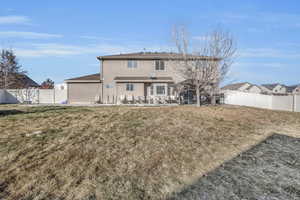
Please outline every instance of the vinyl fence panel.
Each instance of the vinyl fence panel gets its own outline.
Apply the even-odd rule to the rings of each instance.
[[[235,105],[246,106],[262,108],[271,109],[272,107],[272,98],[271,96],[258,94],[252,93],[248,93],[236,91],[229,91],[225,93],[225,99],[224,103],[226,104]]]
[[[290,95],[291,96],[272,96],[272,109],[277,110],[289,111],[293,111],[294,108],[293,101],[294,96]]]
[[[7,90],[0,90],[0,103],[8,103],[12,104],[17,103],[32,103],[36,104],[37,103],[45,104],[64,103],[67,101],[67,90],[55,89],[11,89]]]
[[[300,95],[279,96],[269,95],[257,94],[244,92],[236,91],[226,91],[224,95],[225,95],[225,98],[224,102],[225,104],[234,105],[246,106],[253,107],[269,109],[287,111],[291,111],[300,112]]]
[[[0,89],[0,105],[2,103],[6,103],[6,98],[5,91]]]
[[[300,95],[295,95],[294,104],[294,111],[296,112],[300,112]]]

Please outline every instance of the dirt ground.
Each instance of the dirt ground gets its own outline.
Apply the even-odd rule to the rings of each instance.
[[[102,199],[168,199],[196,182],[204,175],[213,171],[225,162],[233,158],[263,141],[274,133],[285,133],[291,136],[299,137],[300,123],[300,113],[283,112],[243,107],[221,106],[210,106],[198,108],[191,106],[165,107],[56,107],[53,106],[33,107],[12,105],[0,106],[0,199],[44,200],[49,199],[69,200]]]

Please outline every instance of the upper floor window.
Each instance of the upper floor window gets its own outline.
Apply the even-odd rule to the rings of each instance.
[[[155,70],[160,71],[164,71],[165,69],[165,62],[161,60],[156,60],[155,63]]]
[[[133,91],[134,89],[134,85],[131,83],[127,83],[126,86],[126,91]]]
[[[135,60],[128,60],[127,65],[128,68],[137,68],[137,61]]]

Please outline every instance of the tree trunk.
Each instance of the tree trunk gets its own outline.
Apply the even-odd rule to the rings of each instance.
[[[197,103],[197,107],[200,107],[201,106],[200,101],[200,90],[198,85],[196,88],[196,93]]]

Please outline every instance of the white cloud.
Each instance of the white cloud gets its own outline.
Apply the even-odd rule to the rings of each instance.
[[[237,14],[227,13],[220,15],[220,21],[224,23],[244,23],[249,24],[250,29],[257,31],[259,29],[261,30],[262,28],[257,28],[257,25],[264,25],[264,28],[268,27],[271,28],[279,28],[288,27],[299,28],[300,26],[300,16],[299,14],[287,13],[277,13],[259,12],[251,15],[247,14],[235,13]],[[251,27],[251,23],[255,23],[255,27]]]
[[[248,48],[250,49],[245,49],[240,52],[239,55],[240,57],[245,58],[270,58],[287,59],[300,59],[300,54],[296,52],[279,50],[280,49],[264,48]]]
[[[108,38],[96,36],[83,35],[85,36],[81,36],[79,37],[83,39],[94,40],[108,40]]]
[[[0,33],[0,38],[14,38],[31,39],[41,39],[58,38],[62,38],[63,36],[64,35],[57,34],[41,33],[31,32],[27,32],[9,31],[3,31],[1,32]]]
[[[271,68],[276,69],[285,68],[286,66],[287,65],[281,62],[236,62],[238,63],[234,63],[233,66],[234,68],[247,67],[251,67],[251,68],[255,67],[258,68],[256,67]]]
[[[0,16],[0,24],[29,24],[31,21],[28,17],[24,16]]]
[[[123,53],[134,52],[138,52],[142,50],[142,46],[136,45],[121,45],[107,44],[85,45],[72,45],[53,43],[40,43],[36,44],[31,44],[25,47],[14,48],[17,56],[26,57],[47,57],[56,56],[60,57],[80,55],[106,55]],[[169,49],[167,47],[152,46],[148,48],[147,47],[147,51],[161,51]]]

